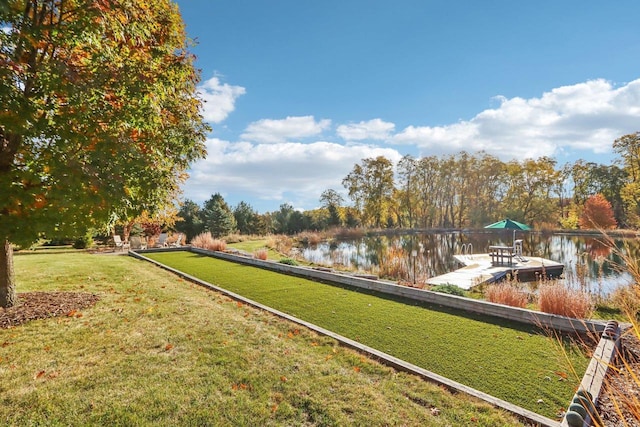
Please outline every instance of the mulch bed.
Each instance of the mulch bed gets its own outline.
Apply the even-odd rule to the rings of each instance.
[[[17,294],[17,302],[13,307],[6,309],[0,308],[0,329],[4,329],[17,326],[26,322],[33,320],[59,316],[78,316],[79,311],[92,306],[99,300],[98,296],[90,293],[72,292],[28,292]]]
[[[638,380],[640,373],[640,341],[636,335],[628,331],[621,336],[622,348],[622,354],[627,363],[626,367],[622,361],[617,362],[618,372],[614,369],[610,369],[607,384],[599,398],[599,411],[604,427],[616,427],[621,426],[640,427],[640,408],[634,405],[640,401],[640,384]],[[615,403],[619,405],[622,416],[616,408]],[[636,375],[634,380],[632,373]]]

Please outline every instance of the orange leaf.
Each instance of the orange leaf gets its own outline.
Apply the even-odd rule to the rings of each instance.
[[[68,317],[72,317],[77,313],[77,309],[76,311],[75,309],[70,311],[65,315]]]
[[[237,307],[242,307],[243,304],[241,302],[237,302]]]
[[[246,384],[242,383],[241,382],[240,387],[242,390],[246,390],[248,386]]]
[[[568,378],[568,374],[564,372],[559,371],[555,371],[555,374],[559,376],[564,379],[567,379]]]
[[[361,370],[361,368],[356,366],[353,368],[355,372],[359,373]]]
[[[74,316],[77,318],[82,318],[83,316],[83,314],[82,313],[78,313]]]
[[[274,404],[271,409],[272,413],[275,413],[277,411],[278,407],[278,405],[276,404]]]
[[[289,332],[288,331],[287,337],[289,338],[293,338],[293,333]]]
[[[175,347],[172,344],[168,343],[167,345],[166,343],[165,350],[165,351],[169,351]]]
[[[41,371],[40,371],[35,375],[35,379],[38,379],[44,376],[45,375],[45,371],[43,370]]]
[[[280,379],[282,382],[287,382],[287,380],[288,380],[286,376],[281,376]]]
[[[316,342],[312,342],[311,345],[314,346],[318,346],[318,343]]]

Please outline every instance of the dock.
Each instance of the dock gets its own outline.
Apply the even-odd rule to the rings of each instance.
[[[517,274],[521,278],[525,276],[534,277],[544,271],[547,275],[558,276],[563,272],[564,265],[555,261],[538,257],[526,256],[512,259],[510,263],[500,264],[493,262],[490,254],[469,254],[465,255],[455,255],[454,257],[463,267],[448,273],[428,279],[427,283],[431,285],[452,284],[466,290],[479,285],[491,283],[504,279],[508,275],[513,275]]]

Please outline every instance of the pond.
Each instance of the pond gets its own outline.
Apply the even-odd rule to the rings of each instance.
[[[302,258],[314,263],[338,268],[343,266],[351,269],[418,282],[452,271],[460,267],[453,256],[465,252],[486,253],[489,245],[512,245],[514,235],[512,230],[499,231],[449,232],[436,233],[426,232],[405,234],[368,236],[355,239],[326,242],[300,249]],[[631,276],[617,267],[623,263],[617,251],[630,254],[632,259],[640,257],[640,240],[633,238],[617,238],[613,240],[617,250],[612,250],[600,236],[517,231],[515,239],[523,239],[523,255],[542,257],[564,264],[563,280],[574,286],[602,296],[609,294],[618,287],[627,285],[632,282]]]

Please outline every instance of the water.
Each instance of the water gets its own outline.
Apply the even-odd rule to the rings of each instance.
[[[452,255],[460,254],[463,249],[475,253],[486,253],[489,245],[511,245],[513,240],[513,230],[487,232],[411,233],[413,234],[371,236],[350,240],[327,242],[301,249],[301,254],[306,260],[319,264],[336,267],[342,266],[364,272],[381,273],[387,271],[398,271],[401,279],[418,281],[449,272],[460,267]],[[632,283],[631,276],[618,268],[622,263],[619,255],[603,242],[601,237],[584,235],[548,234],[518,231],[515,239],[523,239],[523,255],[541,257],[563,263],[565,267],[563,275],[564,280],[573,286],[604,296],[610,293],[618,287]],[[633,259],[640,257],[640,239],[614,239],[615,247],[631,254]]]

